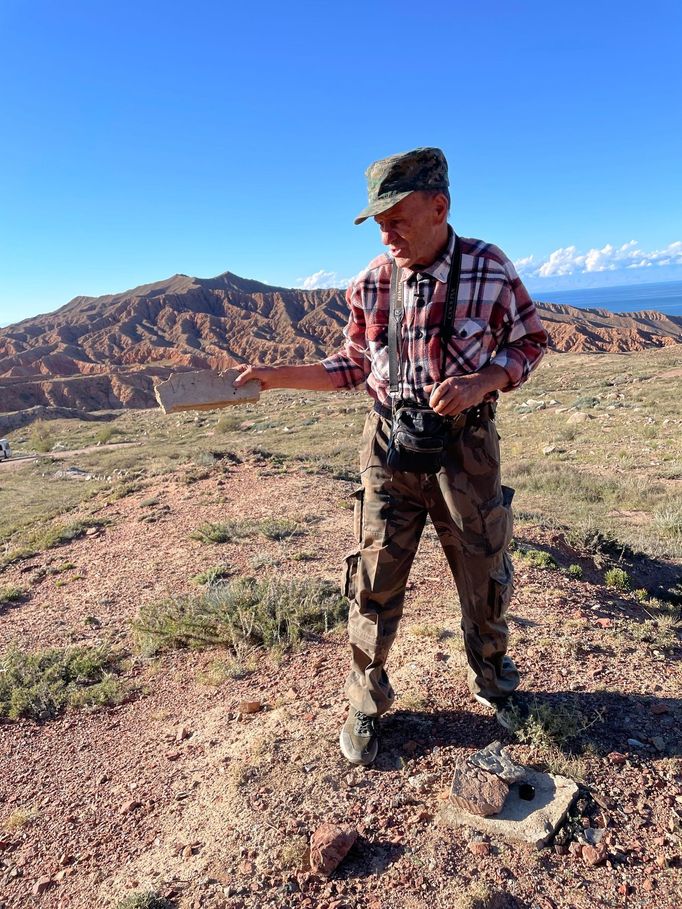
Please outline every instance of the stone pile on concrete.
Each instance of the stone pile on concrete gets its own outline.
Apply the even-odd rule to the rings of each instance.
[[[550,840],[563,822],[570,807],[578,792],[578,786],[568,778],[536,771],[513,762],[499,742],[494,742],[461,761],[455,768],[448,802],[441,809],[441,823],[452,826],[468,826],[480,833],[487,834],[509,843],[530,843],[540,848]]]

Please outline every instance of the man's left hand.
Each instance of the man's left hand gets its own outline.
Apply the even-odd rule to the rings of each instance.
[[[489,391],[488,385],[479,374],[468,375],[449,378],[435,385],[425,387],[425,391],[430,394],[429,405],[435,412],[442,416],[454,416],[471,407],[478,405]]]

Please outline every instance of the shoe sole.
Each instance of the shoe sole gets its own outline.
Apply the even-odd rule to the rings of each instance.
[[[340,749],[344,757],[352,764],[366,766],[372,763],[376,759],[378,752],[378,739],[373,744],[372,749],[365,754],[356,752],[354,749],[349,749],[345,740],[344,732],[344,728],[342,727],[339,738]]]

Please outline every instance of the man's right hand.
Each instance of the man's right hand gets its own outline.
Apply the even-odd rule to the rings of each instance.
[[[241,372],[233,384],[238,387],[250,380],[257,380],[261,385],[261,390],[270,390],[278,388],[284,388],[317,391],[333,391],[334,387],[330,375],[321,363],[306,365],[284,365],[272,367],[262,366],[241,365],[237,367]]]
[[[261,386],[261,390],[270,390],[274,388],[280,387],[276,380],[276,375],[279,370],[275,367],[257,367],[243,364],[235,368],[240,369],[240,375],[235,378],[234,383],[236,388],[251,380],[255,380],[259,382]]]

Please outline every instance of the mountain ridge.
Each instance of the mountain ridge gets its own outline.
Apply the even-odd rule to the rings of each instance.
[[[269,285],[226,271],[210,279],[178,274],[121,292],[97,297],[77,296],[54,312],[28,318],[0,330],[0,412],[16,411],[35,406],[64,406],[92,410],[114,407],[154,407],[153,382],[177,370],[197,368],[224,369],[246,361],[261,364],[315,361],[341,346],[347,315],[345,292],[340,289],[306,290]],[[564,352],[623,352],[682,343],[682,318],[652,311],[624,314],[538,301],[537,307],[550,335],[552,349]]]

